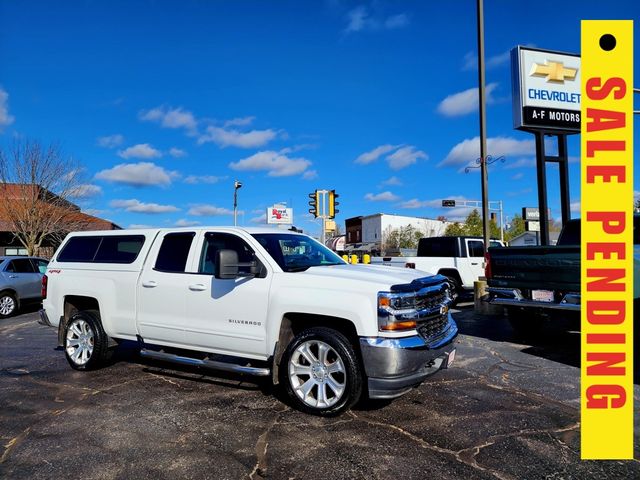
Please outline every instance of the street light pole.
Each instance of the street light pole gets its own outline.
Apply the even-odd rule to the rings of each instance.
[[[233,204],[234,210],[234,226],[237,226],[237,191],[242,187],[242,183],[236,180],[235,179],[234,186],[234,206]]]
[[[486,162],[487,157],[486,134],[485,90],[485,69],[484,46],[483,0],[477,0],[478,64],[479,98],[479,110],[480,142],[480,160],[482,200],[483,234],[485,255],[489,247],[489,239],[490,235],[489,220],[488,170]]]

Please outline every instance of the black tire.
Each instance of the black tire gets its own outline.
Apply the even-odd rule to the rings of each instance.
[[[352,407],[360,399],[363,389],[363,374],[357,354],[348,339],[341,333],[333,329],[322,327],[313,327],[304,330],[294,337],[284,353],[279,369],[280,383],[284,388],[292,405],[297,409],[306,413],[321,416],[336,416]],[[298,348],[308,346],[314,362],[310,363]],[[308,367],[310,373],[294,374],[293,365],[304,369]],[[324,355],[320,352],[321,344],[328,346],[330,350]],[[311,386],[305,396],[302,387],[309,382]],[[331,372],[332,365],[336,370]],[[336,394],[336,386],[338,391],[342,393]]]
[[[463,290],[460,282],[454,277],[450,276],[446,276],[447,280],[451,287],[450,289],[452,300],[450,306],[452,307],[457,305],[460,300]]]
[[[108,338],[101,324],[99,311],[95,310],[78,311],[70,318],[65,327],[64,336],[64,345],[65,357],[72,368],[76,370],[85,371],[97,369],[105,365],[109,358],[111,353],[108,347]]]
[[[7,291],[0,292],[0,318],[6,318],[10,317],[15,314],[18,310],[18,301],[15,295],[11,292]]]

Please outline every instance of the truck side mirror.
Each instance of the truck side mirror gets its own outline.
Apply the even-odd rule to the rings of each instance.
[[[216,279],[234,279],[238,277],[239,270],[238,269],[238,255],[235,250],[225,249],[221,249],[216,252],[215,266],[215,270],[214,274]]]

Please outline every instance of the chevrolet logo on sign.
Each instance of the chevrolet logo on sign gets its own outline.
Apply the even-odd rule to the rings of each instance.
[[[545,61],[545,64],[533,63],[529,76],[537,76],[546,77],[546,82],[551,82],[564,83],[565,79],[569,80],[573,80],[576,78],[577,68],[564,67],[563,62]]]

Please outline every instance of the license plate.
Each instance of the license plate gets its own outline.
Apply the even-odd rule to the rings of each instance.
[[[447,362],[447,368],[454,362],[456,353],[456,351],[455,349],[450,352],[449,351]]]
[[[553,302],[554,300],[554,293],[553,291],[545,290],[532,290],[532,300],[536,301],[545,302]]]

